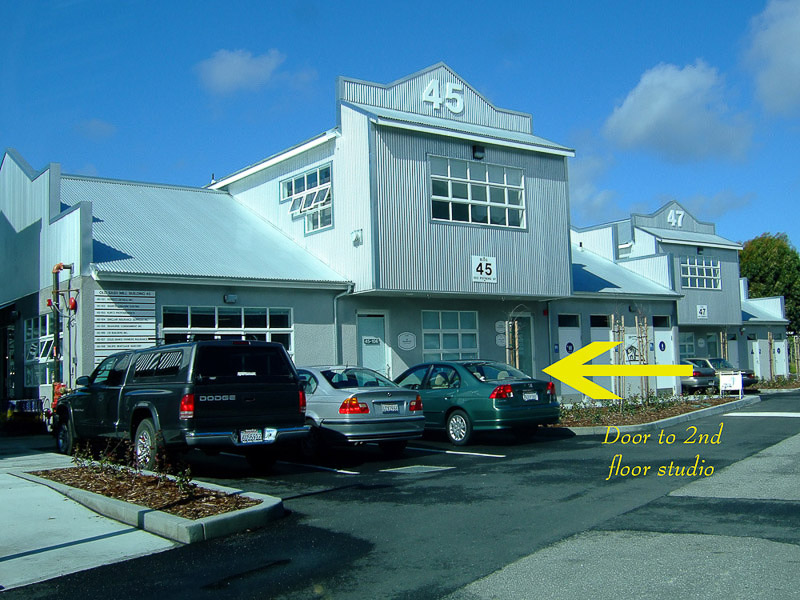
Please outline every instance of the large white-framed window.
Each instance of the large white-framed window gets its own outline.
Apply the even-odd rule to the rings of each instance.
[[[54,335],[55,321],[50,313],[46,313],[24,321],[25,355],[24,387],[34,387],[52,383],[55,371],[55,360],[53,356]]]
[[[436,360],[473,359],[479,357],[478,338],[478,322],[477,311],[422,311],[423,357],[425,361]]]
[[[280,307],[180,306],[162,306],[162,335],[166,344],[190,341],[216,339],[226,339],[280,342],[290,355],[294,356],[293,333],[294,335],[292,308]]]
[[[431,205],[431,217],[436,220],[513,228],[525,228],[526,221],[524,179],[522,169],[488,163],[435,156],[429,156]]]
[[[289,214],[293,217],[304,218],[305,224],[305,232],[308,233],[327,228],[332,226],[332,192],[331,163],[326,164],[309,170],[280,182],[281,202],[291,202],[289,206]]]
[[[692,289],[706,289],[721,290],[721,272],[720,261],[716,259],[696,256],[689,256],[681,258],[681,284],[683,288]]]
[[[679,332],[679,350],[681,359],[689,358],[695,356],[695,337],[693,332]]]

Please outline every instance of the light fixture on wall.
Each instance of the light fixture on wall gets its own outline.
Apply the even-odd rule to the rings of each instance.
[[[238,300],[238,296],[235,294],[225,294],[224,293],[223,298],[224,303],[229,304],[236,304]]]
[[[472,148],[473,154],[473,158],[477,160],[483,160],[485,157],[485,147],[481,145],[473,145]]]

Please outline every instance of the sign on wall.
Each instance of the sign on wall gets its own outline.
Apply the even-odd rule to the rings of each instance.
[[[398,348],[401,350],[406,351],[415,350],[417,343],[415,334],[411,332],[403,332],[398,335]]]
[[[697,313],[697,319],[708,319],[708,306],[706,305],[696,305]]]
[[[135,290],[96,290],[94,296],[94,355],[96,365],[112,354],[124,350],[144,348],[156,345],[155,292]]]
[[[472,278],[472,282],[493,283],[497,283],[496,265],[496,261],[495,257],[477,256],[472,254],[471,258]]]

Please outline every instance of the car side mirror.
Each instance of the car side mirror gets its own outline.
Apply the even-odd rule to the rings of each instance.
[[[91,382],[89,377],[87,376],[79,376],[76,381],[76,385],[79,387],[86,387],[90,386]]]

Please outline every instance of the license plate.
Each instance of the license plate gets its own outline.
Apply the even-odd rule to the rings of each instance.
[[[245,430],[240,430],[240,443],[246,444],[247,443],[258,443],[263,441],[264,437],[263,433],[261,429],[249,429]]]
[[[399,407],[397,403],[394,403],[390,404],[382,404],[382,412],[385,413],[398,413],[399,411]]]
[[[537,401],[538,399],[538,392],[534,391],[532,392],[523,392],[523,400],[526,401]]]

